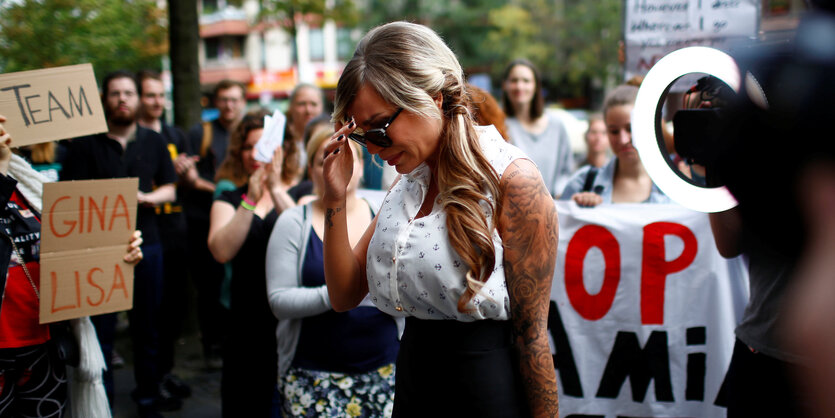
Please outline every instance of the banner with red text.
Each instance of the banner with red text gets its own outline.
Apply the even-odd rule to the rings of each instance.
[[[725,417],[726,409],[717,403],[734,345],[734,328],[739,322],[748,297],[747,264],[740,258],[725,260],[716,250],[707,215],[672,204],[621,204],[584,208],[562,201],[557,203],[560,224],[558,258],[552,290],[549,327],[559,387],[561,417]]]

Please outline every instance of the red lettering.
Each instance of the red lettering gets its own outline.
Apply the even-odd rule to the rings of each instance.
[[[567,247],[565,261],[565,285],[568,298],[577,313],[587,320],[597,320],[606,315],[613,303],[620,278],[620,254],[619,245],[613,234],[605,228],[597,225],[585,225],[574,234]],[[592,295],[587,292],[583,280],[583,266],[586,255],[592,247],[597,247],[602,251],[605,263],[603,284],[600,290],[596,295]]]
[[[93,277],[94,272],[98,271],[103,273],[103,269],[97,267],[90,270],[87,275],[87,281],[90,285],[98,290],[100,294],[99,298],[97,302],[92,301],[88,295],[87,299],[87,303],[91,306],[97,306],[101,304],[104,299],[105,293],[104,289],[94,282]]]
[[[55,271],[50,272],[51,280],[52,291],[51,306],[51,311],[53,314],[64,310],[76,308],[78,306],[70,305],[66,305],[57,307],[55,306],[56,302],[57,290],[57,275]]]
[[[61,238],[65,237],[71,234],[77,222],[64,220],[64,224],[70,226],[69,230],[65,233],[58,233],[55,228],[53,217],[53,215],[55,212],[55,208],[60,201],[70,198],[67,196],[62,196],[54,201],[49,211],[49,224],[50,230],[54,236]]]
[[[83,217],[84,211],[84,197],[79,195],[79,234],[83,234],[83,229],[84,223],[83,225],[84,215]]]
[[[104,231],[105,225],[105,217],[106,207],[108,196],[104,196],[104,198],[100,209],[93,198],[94,197],[89,197],[88,203],[89,207],[88,218],[88,232],[91,232],[93,224],[93,216],[94,211],[99,221],[101,231]]]
[[[667,275],[683,270],[692,263],[696,256],[698,245],[697,239],[690,229],[680,224],[665,222],[657,222],[644,226],[641,283],[641,316],[642,324],[663,324],[664,310],[664,297]],[[675,260],[666,261],[665,235],[675,235],[683,241],[684,247],[681,253]]]
[[[124,276],[118,263],[114,268],[114,277],[111,289],[109,295],[108,293],[107,302],[109,302],[113,293],[117,289],[123,289],[125,299],[128,299],[129,297],[128,291],[125,283]]]
[[[122,194],[119,194],[116,199],[114,203],[113,215],[112,215],[108,229],[108,231],[111,231],[113,227],[114,221],[117,217],[124,217],[126,224],[126,230],[130,231],[132,229],[130,225],[131,222],[129,213],[126,202]],[[121,208],[123,212],[117,212]]]
[[[638,71],[646,70],[647,71],[659,61],[662,56],[657,54],[652,56],[650,60],[648,61],[642,57],[639,60],[637,66]]]

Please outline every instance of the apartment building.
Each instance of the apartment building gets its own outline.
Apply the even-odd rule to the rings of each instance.
[[[231,79],[244,83],[247,87],[246,95],[248,100],[269,107],[277,107],[288,95],[296,84],[303,82],[316,84],[326,90],[335,88],[337,81],[346,62],[351,56],[361,33],[351,28],[343,28],[332,21],[323,21],[315,16],[298,16],[295,23],[297,32],[295,39],[281,22],[264,23],[259,17],[260,9],[260,0],[201,0],[198,4],[200,35],[199,51],[200,81],[205,90],[210,90],[213,85],[223,79]]]

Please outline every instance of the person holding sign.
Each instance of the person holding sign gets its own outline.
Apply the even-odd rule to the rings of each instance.
[[[574,174],[565,188],[560,200],[573,200],[580,206],[592,207],[604,203],[666,203],[670,200],[652,181],[644,168],[637,151],[632,144],[631,127],[631,113],[639,88],[629,85],[620,85],[607,98],[604,103],[603,115],[610,146],[615,156],[600,169],[592,166],[583,167]]]
[[[159,357],[159,326],[163,279],[162,249],[154,207],[175,200],[175,183],[177,178],[165,140],[160,134],[138,125],[136,121],[139,105],[138,88],[133,74],[126,71],[116,71],[105,76],[102,83],[102,101],[107,119],[108,132],[71,140],[61,176],[62,180],[82,180],[135,177],[139,178],[137,228],[143,231],[145,259],[135,268],[134,295],[134,308],[128,311],[134,354],[134,366],[137,388],[133,394],[141,415],[153,415],[158,410],[180,409],[182,400],[160,391],[161,374],[158,367]],[[113,393],[111,362],[116,320],[115,313],[93,317],[108,367],[104,382],[110,397]]]
[[[4,272],[0,280],[0,416],[62,416],[67,404],[68,391],[65,364],[58,356],[56,348],[52,345],[49,324],[39,324],[40,296],[40,245],[42,186],[46,179],[21,158],[10,151],[11,136],[4,128],[5,117],[0,114],[0,225],[0,265]],[[136,265],[143,257],[141,232],[135,231],[131,237],[124,261]],[[88,345],[80,341],[81,348]]]
[[[557,383],[547,335],[547,318],[558,236],[558,222],[554,203],[537,168],[522,151],[506,142],[493,127],[476,128],[471,117],[462,69],[456,57],[435,32],[421,25],[397,21],[371,30],[360,42],[337,83],[334,117],[337,131],[326,144],[324,166],[325,190],[322,201],[325,211],[324,246],[325,276],[331,305],[338,313],[354,308],[369,294],[376,307],[389,315],[407,318],[396,365],[396,392],[393,416],[477,416],[481,417],[558,416]],[[352,249],[348,221],[347,190],[355,166],[349,139],[363,144],[401,173],[366,232]]]
[[[265,283],[265,262],[267,242],[278,215],[286,209],[295,205],[280,180],[282,155],[281,147],[276,148],[271,162],[263,165],[254,159],[254,147],[264,131],[264,117],[269,114],[261,109],[247,114],[231,134],[228,154],[218,171],[219,176],[233,180],[238,188],[222,192],[212,205],[208,247],[217,261],[221,263],[232,262],[232,276],[230,290],[230,329],[223,346],[223,362],[221,386],[223,416],[270,416],[276,380],[276,348],[275,333],[276,321],[268,307]]]

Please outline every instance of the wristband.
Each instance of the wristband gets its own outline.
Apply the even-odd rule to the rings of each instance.
[[[252,211],[256,210],[255,209],[255,206],[246,201],[248,200],[244,198],[244,199],[241,200],[240,205],[242,207],[247,210]]]
[[[249,204],[249,206],[255,206],[256,204],[256,202],[254,202],[250,199],[248,197],[246,193],[243,193],[241,196],[243,202],[245,202]]]

